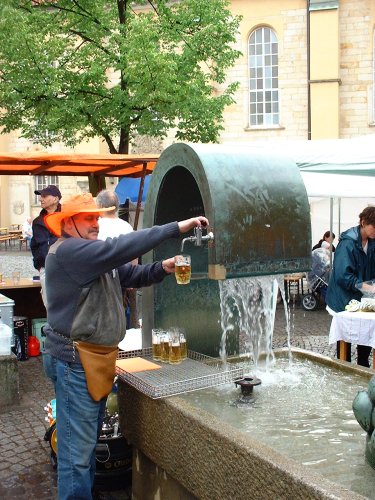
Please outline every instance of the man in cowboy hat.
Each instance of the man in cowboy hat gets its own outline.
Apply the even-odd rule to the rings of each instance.
[[[130,261],[149,251],[168,238],[175,238],[197,226],[208,225],[208,220],[202,216],[141,230],[103,241],[98,240],[98,218],[101,210],[110,210],[114,208],[99,209],[89,193],[74,196],[62,204],[61,211],[45,216],[46,227],[59,238],[51,248],[46,260],[46,288],[48,304],[48,328],[45,346],[44,364],[47,375],[53,380],[56,393],[58,452],[58,500],[78,498],[90,499],[95,470],[95,448],[105,409],[106,398],[112,387],[118,343],[123,339],[125,332],[125,314],[122,301],[122,290],[128,287],[143,287],[162,281],[165,276],[174,272],[174,257],[146,265],[131,265]]]

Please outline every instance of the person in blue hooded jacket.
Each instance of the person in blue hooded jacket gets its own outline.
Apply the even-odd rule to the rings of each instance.
[[[330,278],[326,298],[327,309],[337,313],[345,310],[345,306],[353,299],[360,301],[363,293],[357,288],[364,282],[369,281],[375,278],[375,207],[366,207],[359,215],[359,225],[351,228],[341,234],[339,242],[336,249],[332,272]],[[369,367],[369,356],[371,352],[371,346],[357,345],[358,358],[356,362],[360,365]]]

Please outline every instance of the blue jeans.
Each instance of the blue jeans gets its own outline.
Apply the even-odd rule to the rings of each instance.
[[[68,363],[55,358],[47,354],[43,354],[44,371],[54,384],[56,396],[56,427],[57,431],[58,499],[62,500],[75,499],[90,500],[92,496],[92,489],[94,481],[96,460],[95,451],[97,440],[100,433],[105,409],[106,397],[99,402],[94,401],[88,393],[85,374],[82,365],[78,363]]]

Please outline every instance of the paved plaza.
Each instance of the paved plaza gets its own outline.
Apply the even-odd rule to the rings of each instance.
[[[56,499],[56,474],[51,465],[49,444],[43,439],[47,427],[45,406],[53,396],[53,386],[43,374],[41,355],[19,363],[20,393],[20,403],[6,409],[0,409],[0,499]],[[334,357],[335,346],[328,346],[328,335],[330,323],[330,317],[323,307],[311,312],[304,311],[298,301],[292,300],[290,306],[290,345]],[[9,252],[0,254],[2,270],[6,273],[13,266],[20,270],[25,277],[34,275],[29,252]],[[279,303],[276,313],[273,347],[287,347],[288,341],[284,309]],[[100,498],[124,500],[129,498],[128,492],[123,491],[102,492]]]

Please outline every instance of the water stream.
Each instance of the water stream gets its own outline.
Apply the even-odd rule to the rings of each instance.
[[[220,349],[221,360],[227,361],[226,348],[227,338],[233,330],[238,329],[239,337],[239,354],[252,357],[256,367],[260,352],[266,353],[267,362],[271,362],[274,358],[272,350],[272,340],[278,292],[280,290],[284,306],[287,328],[288,344],[290,348],[290,308],[285,298],[285,294],[282,275],[275,276],[265,276],[234,279],[219,281],[221,316],[221,327],[222,335]]]

